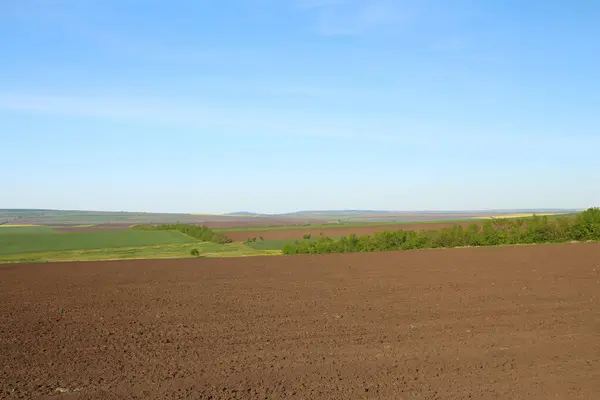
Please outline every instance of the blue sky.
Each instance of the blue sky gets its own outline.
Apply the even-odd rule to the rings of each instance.
[[[233,211],[280,212],[308,209],[382,209],[409,210],[565,207],[586,207],[600,204],[600,23],[600,3],[592,1],[492,0],[232,0],[228,1],[90,0],[0,0],[0,208],[42,208],[217,213]]]

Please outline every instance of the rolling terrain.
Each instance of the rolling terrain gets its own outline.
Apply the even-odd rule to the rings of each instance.
[[[0,262],[35,262],[170,258],[250,256],[281,254],[288,245],[295,245],[297,240],[313,240],[319,238],[338,238],[350,235],[362,236],[400,230],[404,231],[439,230],[455,227],[465,228],[473,223],[483,226],[486,220],[497,218],[497,210],[487,217],[471,214],[471,218],[459,220],[422,220],[418,222],[392,222],[398,215],[389,212],[391,220],[384,222],[361,222],[339,219],[333,222],[314,219],[300,224],[299,219],[292,221],[272,216],[260,216],[248,213],[220,216],[205,216],[173,214],[118,213],[40,210],[0,210],[0,218],[4,218],[0,224]],[[328,212],[327,217],[349,218],[378,215],[382,212],[358,211]],[[207,229],[212,232],[209,237],[221,237],[213,240],[189,234],[199,229]],[[297,213],[307,218],[324,217],[326,212]],[[444,216],[465,217],[466,213],[448,213]],[[510,214],[506,211],[503,215],[513,218],[529,214]],[[198,219],[215,218],[209,223],[201,223]],[[440,213],[427,213],[439,219]],[[270,225],[262,226],[266,217]],[[186,218],[192,222],[182,223]],[[185,230],[176,231],[177,226]],[[211,229],[210,225],[220,227]],[[173,219],[175,223],[166,223]]]
[[[281,214],[257,214],[246,212],[216,215],[205,214],[111,212],[47,210],[0,210],[0,224],[67,226],[85,225],[114,226],[120,226],[124,227],[139,224],[164,224],[175,223],[202,224],[214,229],[221,228],[240,228],[315,225],[329,224],[333,225],[342,223],[349,224],[404,222],[418,222],[449,221],[494,216],[499,217],[519,213],[531,214],[536,213],[556,213],[560,214],[576,212],[578,210],[550,209],[526,210],[502,210],[441,212],[405,212],[360,210],[356,211],[305,211]]]

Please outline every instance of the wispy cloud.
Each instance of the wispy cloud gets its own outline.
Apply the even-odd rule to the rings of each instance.
[[[339,114],[313,109],[266,108],[245,104],[240,104],[224,107],[196,100],[114,96],[88,96],[36,95],[0,92],[0,111],[46,116],[121,121],[161,126],[167,131],[179,129],[214,135],[287,137],[296,139],[311,138],[333,139],[344,141],[366,141],[395,146],[422,147],[429,150],[440,149],[463,151],[467,142],[469,147],[484,150],[491,146],[498,151],[502,149],[511,150],[517,143],[522,149],[539,144],[530,137],[522,137],[517,133],[499,131],[493,127],[474,130],[466,129],[458,135],[450,134],[446,125],[433,122],[387,114],[363,114],[351,117],[347,113]],[[562,140],[562,136],[553,137],[548,131],[544,139],[545,143]],[[600,137],[588,137],[590,144],[597,144]]]
[[[299,6],[306,12],[310,13],[318,33],[329,36],[344,35],[361,35],[383,30],[401,28],[412,22],[415,17],[416,9],[410,1],[401,2],[393,0],[301,0]]]
[[[314,137],[348,139],[362,139],[389,140],[399,143],[434,143],[434,138],[426,135],[414,135],[415,125],[410,129],[383,124],[376,118],[365,117],[360,120],[349,121],[344,117],[328,115],[312,110],[308,116],[306,110],[270,109],[245,105],[221,107],[198,101],[189,101],[157,99],[146,97],[99,97],[48,95],[36,95],[0,93],[0,110],[32,114],[96,119],[97,118],[155,124],[178,128],[203,130],[217,133],[241,135],[268,135],[298,137]]]

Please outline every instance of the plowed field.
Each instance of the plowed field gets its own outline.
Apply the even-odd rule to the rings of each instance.
[[[443,399],[597,399],[600,388],[600,244],[569,244],[553,245],[314,256],[76,263],[0,266],[0,398],[111,399]]]

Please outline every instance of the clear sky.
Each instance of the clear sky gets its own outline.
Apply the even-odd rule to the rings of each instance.
[[[307,209],[385,209],[404,210],[571,207],[600,205],[600,2],[552,0],[210,0],[0,0],[0,208],[41,208],[214,213],[234,211],[279,212]]]

